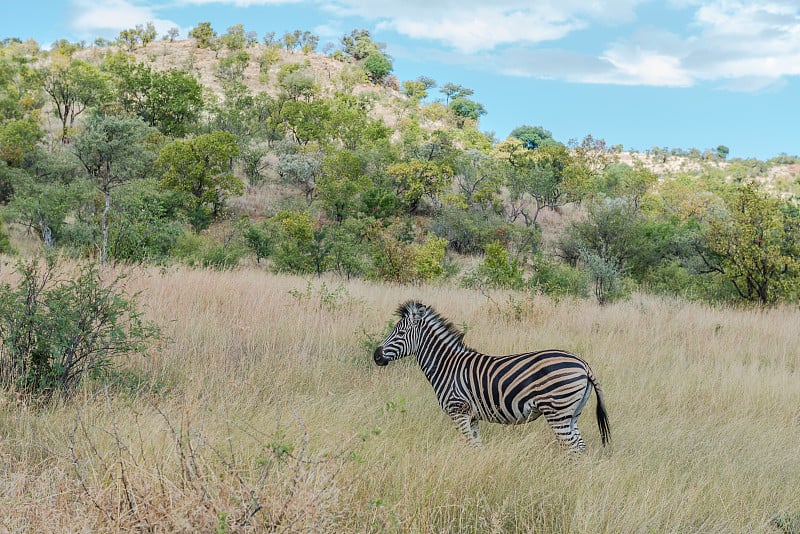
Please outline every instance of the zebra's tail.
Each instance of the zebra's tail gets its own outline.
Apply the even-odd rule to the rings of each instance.
[[[610,427],[608,415],[605,408],[602,391],[596,378],[590,369],[588,376],[595,390],[597,398],[596,414],[598,425],[601,435],[602,445],[605,446],[610,440]]]

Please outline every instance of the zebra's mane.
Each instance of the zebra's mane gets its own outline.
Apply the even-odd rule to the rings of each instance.
[[[418,301],[409,300],[399,306],[396,313],[403,318],[416,314],[428,324],[436,328],[440,335],[451,339],[464,348],[469,348],[464,345],[463,340],[465,333],[457,327],[450,321],[442,316],[432,307],[424,304]]]

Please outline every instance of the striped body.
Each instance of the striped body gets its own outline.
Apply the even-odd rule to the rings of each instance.
[[[462,342],[463,334],[429,307],[417,302],[407,302],[398,309],[400,320],[373,355],[378,365],[415,353],[421,367],[436,393],[442,408],[454,421],[471,443],[479,445],[478,421],[508,424],[528,423],[543,415],[561,443],[575,450],[583,450],[584,444],[577,427],[577,420],[594,386],[598,397],[597,416],[603,443],[609,439],[609,425],[598,383],[588,364],[577,356],[560,350],[549,350],[505,356],[493,356],[482,354],[467,347]]]

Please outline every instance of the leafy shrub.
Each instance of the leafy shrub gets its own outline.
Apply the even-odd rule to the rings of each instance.
[[[483,252],[488,244],[498,239],[500,233],[507,233],[511,230],[505,222],[499,217],[489,213],[452,206],[448,206],[441,212],[431,224],[431,228],[436,235],[447,240],[450,247],[455,251],[462,254],[470,254]]]
[[[234,240],[227,243],[209,243],[201,249],[200,262],[203,267],[221,270],[235,268],[246,253],[246,248],[240,243]]]
[[[526,284],[531,288],[549,295],[558,296],[565,296],[586,297],[588,293],[588,276],[579,269],[545,257],[537,256],[533,263],[532,273]]]
[[[625,282],[622,265],[614,258],[608,258],[590,249],[582,250],[581,258],[591,280],[598,303],[602,305],[622,298],[626,296],[630,293],[630,289]]]
[[[7,231],[5,225],[0,224],[0,253],[11,253],[13,250],[8,232]]]
[[[109,224],[109,242],[110,256],[115,259],[134,262],[155,261],[163,261],[169,257],[179,237],[187,232],[182,215],[182,200],[180,194],[170,191],[160,191],[152,180],[140,180],[121,186],[117,196],[114,200],[117,207]]]
[[[447,241],[444,239],[436,237],[429,237],[425,242],[414,247],[414,268],[416,276],[420,280],[430,280],[441,277],[444,272],[444,265]]]
[[[189,266],[196,267],[212,268],[222,270],[236,267],[247,252],[247,246],[238,239],[228,239],[223,242],[219,242],[210,237],[187,233],[177,239],[174,250],[174,255]]]
[[[326,263],[331,270],[348,279],[354,276],[363,276],[369,267],[367,259],[369,252],[369,247],[366,241],[367,222],[361,219],[349,218],[334,226],[328,228],[325,233],[327,259]]]
[[[161,336],[159,329],[145,319],[122,286],[122,275],[105,282],[95,263],[84,264],[74,279],[57,280],[56,261],[48,257],[43,267],[36,258],[29,263],[19,263],[16,268],[21,277],[16,289],[7,284],[0,285],[0,332],[3,342],[0,352],[0,378],[5,385],[14,387],[26,393],[47,398],[57,391],[68,398],[87,374],[96,373],[112,365],[114,357],[144,350],[149,342]]]
[[[430,237],[420,245],[408,244],[384,231],[374,241],[375,251],[373,257],[373,264],[377,278],[382,280],[403,283],[416,283],[440,277],[445,273],[445,265],[446,239]]]
[[[252,250],[256,257],[257,264],[262,259],[269,257],[273,252],[275,247],[274,230],[269,224],[264,223],[256,225],[247,220],[243,224],[242,233],[247,246]]]
[[[279,230],[278,240],[275,251],[272,257],[276,269],[280,272],[287,272],[301,274],[315,272],[315,267],[320,265],[317,243],[315,243],[315,229],[309,213],[294,211],[280,211],[274,218]]]
[[[484,259],[478,268],[469,273],[462,279],[462,283],[467,287],[480,288],[478,287],[521,289],[524,285],[524,271],[519,265],[518,260],[510,258],[505,247],[498,242],[487,245]]]
[[[800,533],[800,513],[781,513],[772,518],[771,523],[782,532],[786,534],[796,534]]]

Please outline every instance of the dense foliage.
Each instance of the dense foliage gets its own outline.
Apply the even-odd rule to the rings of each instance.
[[[50,256],[44,266],[35,260],[18,264],[17,269],[20,279],[16,287],[6,284],[0,285],[0,334],[4,340],[0,352],[0,383],[26,393],[47,396],[58,393],[70,397],[84,378],[101,372],[112,363],[113,357],[143,350],[160,335],[157,327],[144,319],[133,298],[125,294],[121,276],[106,282],[95,264],[86,264],[75,277],[60,280],[55,261]]]
[[[800,290],[800,216],[795,199],[796,179],[760,186],[772,166],[796,161],[788,156],[768,162],[727,160],[729,151],[723,144],[706,152],[654,149],[636,159],[592,136],[562,144],[545,127],[522,124],[501,141],[477,128],[486,110],[468,87],[423,76],[400,83],[392,74],[392,59],[367,30],[354,30],[318,54],[319,38],[307,30],[259,36],[237,24],[220,33],[208,22],[200,22],[182,42],[172,30],[159,43],[152,25],[123,31],[114,43],[98,40],[93,47],[59,40],[46,52],[35,43],[5,38],[0,49],[0,200],[5,224],[28,228],[45,247],[106,262],[172,262],[228,269],[250,259],[278,271],[362,277],[410,283],[449,278],[476,289],[499,288],[596,297],[601,304],[642,290],[701,300],[771,303],[797,300]],[[2,250],[12,251],[7,237]],[[668,161],[683,162],[669,170]]]

